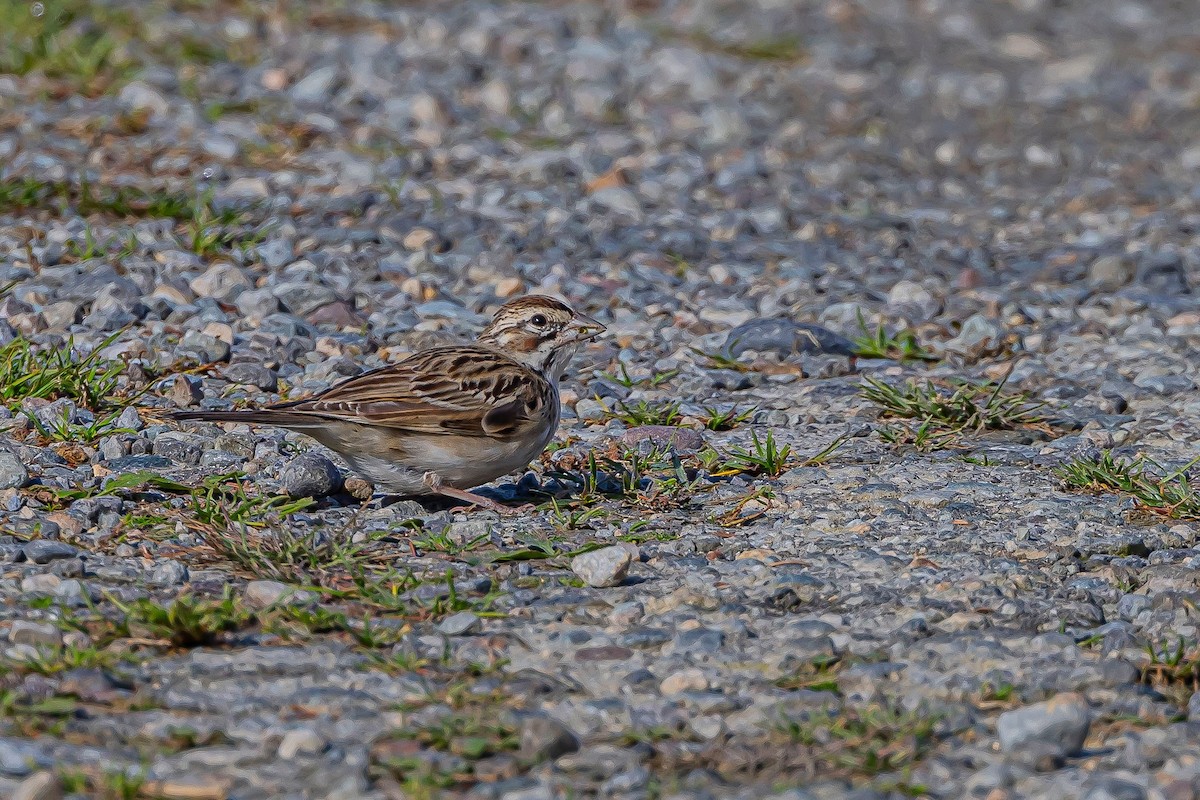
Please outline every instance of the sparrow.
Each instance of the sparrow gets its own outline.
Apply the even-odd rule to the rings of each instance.
[[[176,419],[269,425],[303,433],[341,456],[355,472],[384,490],[405,496],[441,495],[500,512],[516,511],[468,490],[522,468],[541,453],[553,437],[560,418],[559,382],[580,345],[605,332],[605,326],[552,297],[532,295],[511,300],[500,308],[474,344],[436,347],[415,353],[394,364],[360,374],[310,397],[245,411],[182,411],[171,414]]]

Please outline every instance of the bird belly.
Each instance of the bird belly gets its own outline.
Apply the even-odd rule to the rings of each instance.
[[[427,472],[433,472],[440,476],[445,484],[457,488],[470,489],[523,468],[544,449],[550,437],[527,440],[500,441],[481,438],[464,438],[440,436],[412,436],[405,441],[403,454],[395,454],[394,459],[383,455],[345,450],[341,453],[353,470],[382,489],[401,494],[418,495],[431,493],[423,478]]]
[[[422,454],[416,446],[418,460],[430,470],[441,476],[446,484],[457,488],[470,489],[526,467],[545,447],[547,442],[539,438],[535,440],[516,440],[502,441],[479,438],[455,441],[453,445],[441,442],[422,443],[427,445]]]

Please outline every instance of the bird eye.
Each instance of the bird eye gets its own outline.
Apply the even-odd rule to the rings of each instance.
[[[541,314],[536,314],[531,317],[531,322],[534,326],[538,327],[542,327],[546,325],[547,321],[546,317]]]

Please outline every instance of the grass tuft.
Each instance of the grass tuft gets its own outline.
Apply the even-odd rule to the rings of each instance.
[[[1174,645],[1167,643],[1158,647],[1147,645],[1148,662],[1140,668],[1140,682],[1155,689],[1179,706],[1186,706],[1191,695],[1200,688],[1200,647],[1195,645],[1187,646],[1181,636]]]
[[[852,341],[855,357],[875,359],[935,361],[940,360],[919,344],[914,333],[910,330],[904,330],[894,334],[888,334],[880,322],[873,331],[869,328],[861,311],[858,312],[858,323],[861,333]]]
[[[221,600],[205,600],[185,593],[168,604],[160,604],[144,597],[125,605],[114,599],[111,600],[124,614],[131,633],[167,641],[175,647],[188,648],[213,644],[225,633],[238,630],[253,621],[253,615],[227,587]]]
[[[797,718],[784,718],[778,729],[799,747],[813,750],[834,769],[848,769],[858,774],[873,775],[900,770],[917,763],[935,744],[934,729],[938,718],[918,710],[912,711],[890,706],[870,705],[861,708],[847,707],[835,711],[819,710]]]
[[[792,453],[791,445],[778,445],[772,432],[768,430],[764,438],[760,438],[757,431],[753,431],[750,448],[731,448],[729,452],[730,459],[724,471],[733,470],[737,473],[776,477],[789,468],[789,463]]]
[[[1142,509],[1174,519],[1200,519],[1200,491],[1190,483],[1186,473],[1200,461],[1200,456],[1177,470],[1169,471],[1157,463],[1142,456],[1129,460],[1120,460],[1110,451],[1104,451],[1097,459],[1075,459],[1059,469],[1058,474],[1067,488],[1084,491],[1121,493],[1134,497]]]
[[[0,0],[0,72],[22,76],[38,72],[49,78],[67,81],[88,94],[99,94],[117,80],[128,74],[132,66],[114,33],[116,28],[111,10],[77,0],[43,0],[33,3],[22,0]]]
[[[27,339],[18,338],[0,348],[0,403],[12,407],[27,398],[51,400],[67,398],[90,410],[98,410],[111,402],[117,390],[119,377],[124,368],[123,362],[101,358],[100,352],[117,338],[122,331],[118,331],[105,339],[87,355],[80,357],[76,352],[72,338],[61,348],[36,349]]]
[[[956,437],[966,432],[978,432],[986,430],[1009,430],[1043,424],[1045,419],[1038,412],[1046,404],[1031,402],[1027,393],[1003,392],[1005,382],[979,384],[957,381],[949,388],[941,388],[929,381],[922,384],[910,380],[902,386],[894,386],[866,376],[858,394],[880,407],[883,416],[918,420],[917,426],[890,426],[879,431],[885,440],[898,444],[912,444],[920,449],[933,449],[946,446]]]
[[[726,431],[734,429],[751,418],[757,410],[756,406],[741,412],[736,405],[725,411],[720,411],[716,408],[704,407],[705,416],[700,418],[706,429],[713,431]]]
[[[617,409],[608,411],[608,418],[619,420],[628,426],[662,425],[667,426],[675,425],[681,419],[680,403],[674,401],[661,404],[650,403],[644,400],[640,400],[635,404],[631,405],[621,401],[617,401]]]

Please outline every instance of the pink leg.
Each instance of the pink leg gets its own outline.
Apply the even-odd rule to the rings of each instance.
[[[503,514],[509,514],[522,513],[533,509],[533,505],[526,505],[516,508],[503,505],[483,496],[464,490],[444,485],[440,476],[432,472],[426,472],[422,481],[435,493]]]

